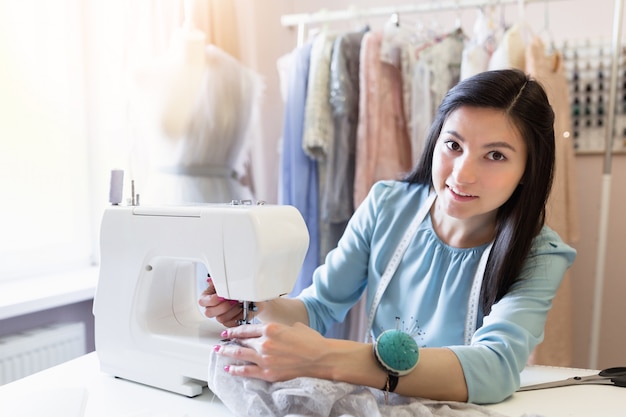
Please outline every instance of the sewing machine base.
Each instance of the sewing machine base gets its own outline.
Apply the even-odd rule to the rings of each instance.
[[[201,394],[203,388],[207,386],[206,380],[207,376],[208,362],[213,347],[221,341],[220,335],[224,327],[215,321],[207,318],[200,328],[188,327],[182,327],[164,322],[160,329],[153,329],[149,339],[143,339],[141,343],[147,345],[145,349],[130,352],[126,350],[112,348],[95,351],[99,356],[102,371],[113,376],[170,391],[189,397],[193,397]],[[135,367],[121,367],[115,366],[119,357],[124,357],[124,363],[135,363]],[[159,346],[159,351],[151,351],[150,346]]]

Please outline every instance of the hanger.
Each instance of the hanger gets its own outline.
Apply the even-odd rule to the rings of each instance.
[[[368,31],[370,26],[369,21],[365,17],[365,16],[360,8],[353,4],[349,6],[348,10],[351,16],[353,16],[351,20],[353,24],[353,29],[357,31]]]
[[[454,26],[455,32],[459,32],[462,28],[462,18],[461,20],[462,11],[460,7],[460,0],[456,0],[455,3],[455,8],[456,14]]]
[[[500,17],[499,22],[500,28],[503,33],[507,31],[509,28],[509,26],[506,21],[505,9],[505,5],[503,4],[501,0],[497,0],[497,4],[499,5],[500,13]]]
[[[525,0],[518,0],[518,25],[520,33],[521,38],[525,45],[529,45],[534,35],[532,29],[530,25],[527,21],[525,17]]]
[[[388,23],[389,24],[399,28],[400,25],[400,17],[398,13],[396,12],[394,12],[390,17]]]
[[[320,26],[312,27],[308,29],[307,34],[307,40],[311,40],[320,35],[324,35],[328,34],[329,30],[329,21],[328,17],[329,15],[329,9],[323,8],[316,12],[315,14],[320,16],[322,22]]]
[[[385,23],[383,27],[384,38],[392,39],[399,33],[400,29],[400,17],[398,13],[394,12]]]
[[[400,61],[400,54],[397,45],[402,34],[400,26],[400,18],[398,13],[394,12],[385,23],[383,29],[383,35],[380,50],[380,60],[399,67]]]

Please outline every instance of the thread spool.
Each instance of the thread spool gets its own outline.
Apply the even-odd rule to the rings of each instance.
[[[109,202],[114,205],[118,205],[122,202],[123,194],[123,184],[124,170],[115,169],[111,171],[110,186]]]

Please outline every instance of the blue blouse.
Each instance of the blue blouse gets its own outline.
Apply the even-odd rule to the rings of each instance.
[[[302,138],[304,126],[304,112],[307,94],[307,82],[312,44],[308,43],[292,51],[291,56],[292,63],[287,79],[288,84],[284,119],[280,174],[279,203],[292,205],[298,209],[302,215],[308,228],[310,243],[298,279],[290,295],[296,295],[311,284],[312,273],[319,264],[320,257],[319,250],[320,245],[318,231],[319,227],[318,218],[318,183],[317,162],[309,157],[302,148]]]
[[[574,260],[576,251],[562,241],[557,234],[545,225],[534,241],[529,255],[517,281],[486,317],[480,313],[476,331],[469,346],[464,345],[465,323],[472,280],[482,254],[488,244],[472,248],[454,248],[441,241],[433,229],[429,214],[421,224],[385,292],[376,313],[372,329],[376,337],[386,329],[398,327],[413,334],[420,347],[449,347],[458,356],[464,372],[471,402],[482,404],[502,401],[520,387],[519,375],[533,349],[543,338],[546,316],[566,270]],[[333,323],[341,321],[367,288],[367,312],[388,262],[416,213],[428,196],[428,186],[394,181],[380,181],[373,186],[366,200],[358,207],[337,247],[327,255],[325,263],[315,270],[312,284],[297,297],[305,303],[311,327],[322,333]]]

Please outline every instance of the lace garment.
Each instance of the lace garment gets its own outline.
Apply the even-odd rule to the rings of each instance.
[[[384,391],[347,383],[304,377],[282,382],[272,383],[256,379],[232,376],[223,371],[225,365],[242,363],[219,355],[212,351],[209,363],[208,386],[220,399],[231,412],[238,416],[276,417],[281,416],[314,416],[343,417],[356,416],[381,417],[386,416],[405,417],[507,417],[478,405],[460,402],[445,402],[405,397],[393,393],[389,393],[389,405],[385,404]]]

